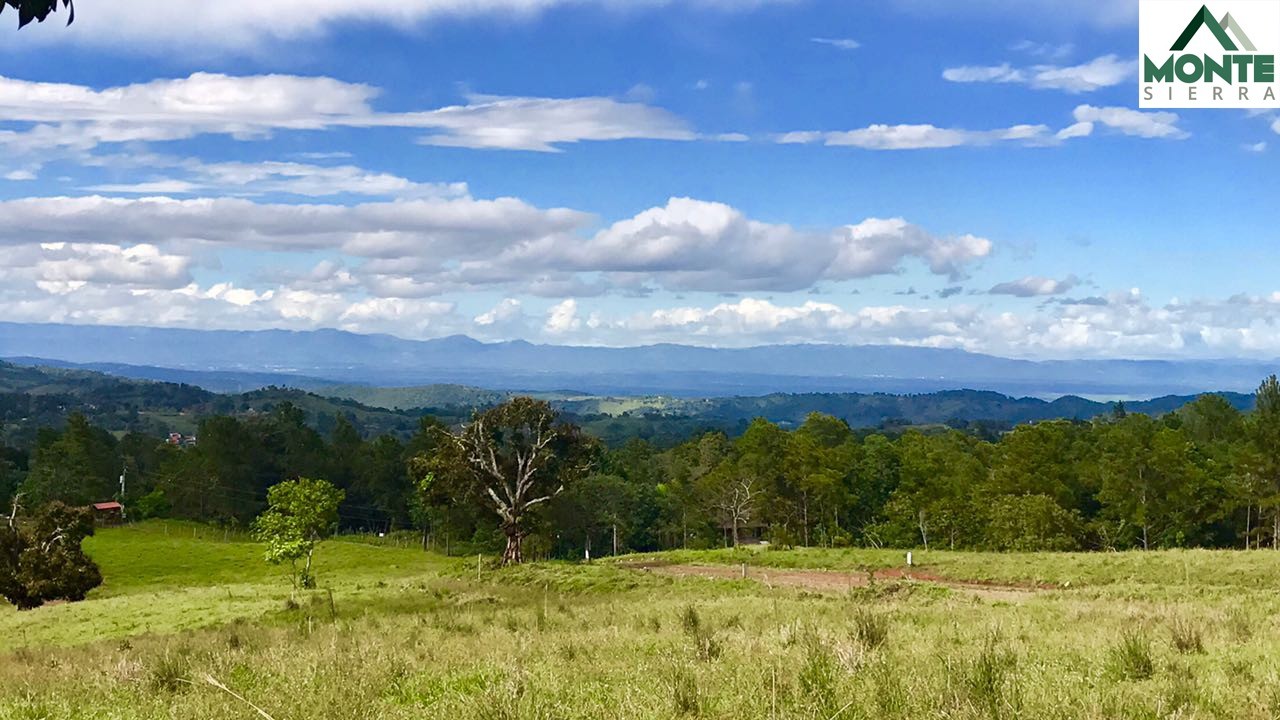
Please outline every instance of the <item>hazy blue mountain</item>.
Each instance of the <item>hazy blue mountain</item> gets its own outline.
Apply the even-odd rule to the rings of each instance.
[[[977,389],[1043,397],[1066,395],[1141,397],[1198,393],[1205,390],[1252,391],[1263,377],[1276,371],[1280,362],[1243,360],[1173,361],[1089,360],[1035,362],[945,349],[878,346],[787,345],[734,349],[719,349],[672,345],[614,348],[551,346],[522,342],[483,343],[463,336],[415,342],[385,335],[360,335],[337,331],[211,331],[122,327],[0,323],[0,357],[27,357],[82,364],[149,379],[178,380],[220,390],[239,390],[254,384],[289,384],[314,390],[335,383],[385,387],[448,384],[476,386],[492,390],[553,391],[571,390],[601,395],[669,395],[691,397],[833,392],[920,393],[959,389]]]
[[[331,430],[339,414],[350,418],[369,435],[391,432],[405,438],[417,428],[419,416],[430,413],[449,423],[463,422],[476,409],[503,402],[511,393],[448,384],[413,388],[378,388],[367,386],[331,386],[316,392],[276,387],[240,393],[217,394],[186,384],[132,379],[79,369],[51,368],[0,362],[0,436],[31,441],[40,427],[58,427],[70,412],[82,412],[97,424],[114,431],[137,431],[159,436],[172,431],[194,433],[200,419],[210,415],[240,415],[266,413],[286,400],[302,410],[311,424],[322,432]],[[820,412],[839,417],[857,428],[950,425],[962,428],[979,421],[995,432],[1023,422],[1050,419],[1088,419],[1113,412],[1113,404],[1069,396],[1050,401],[1026,397],[1016,398],[989,391],[964,390],[912,395],[839,393],[777,394],[753,397],[696,398],[584,396],[572,393],[547,393],[542,395],[593,434],[616,446],[638,436],[668,446],[699,432],[716,428],[736,435],[759,416],[789,428],[800,424],[809,413]],[[1194,397],[1171,396],[1126,404],[1130,411],[1159,415],[1179,409]],[[1227,393],[1228,400],[1242,410],[1251,408],[1253,395]]]

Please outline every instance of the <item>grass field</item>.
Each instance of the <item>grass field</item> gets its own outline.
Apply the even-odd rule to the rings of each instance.
[[[25,613],[0,609],[0,718],[264,718],[332,718],[1016,718],[1280,718],[1280,553],[1195,551],[1096,555],[916,553],[919,570],[938,578],[938,583],[892,578],[903,553],[886,551],[682,552],[582,565],[554,563],[501,570],[403,548],[347,541],[328,542],[318,554],[321,590],[295,595],[281,570],[261,563],[259,547],[195,525],[149,524],[102,531],[88,545],[107,581],[83,603],[56,605]],[[871,583],[837,590],[636,570],[639,564],[740,568],[745,561],[756,574],[880,571]],[[953,581],[977,581],[1017,586],[1000,594]]]

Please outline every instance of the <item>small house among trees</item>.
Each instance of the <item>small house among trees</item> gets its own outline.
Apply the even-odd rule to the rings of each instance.
[[[96,526],[115,526],[123,524],[125,517],[125,508],[121,503],[113,501],[92,504],[91,508],[93,513]]]

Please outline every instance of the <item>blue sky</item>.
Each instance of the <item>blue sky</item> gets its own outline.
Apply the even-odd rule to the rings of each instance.
[[[54,21],[5,34],[0,94],[0,302],[9,320],[231,328],[337,328],[421,338],[463,333],[484,339],[614,345],[666,342],[735,346],[781,342],[884,343],[953,347],[1023,357],[1280,357],[1280,289],[1274,256],[1280,207],[1274,200],[1276,116],[1238,111],[1141,112],[1136,109],[1136,1],[831,1],[459,0],[226,2],[192,7],[156,0],[82,1],[70,29]]]

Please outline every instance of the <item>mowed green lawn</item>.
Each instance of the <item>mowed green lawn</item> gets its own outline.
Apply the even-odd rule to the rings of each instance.
[[[401,548],[347,541],[326,542],[317,557],[321,590],[294,594],[282,570],[261,562],[261,547],[197,526],[172,523],[103,530],[88,546],[108,581],[86,601],[19,613],[0,609],[0,718],[263,718],[331,718],[582,718],[844,719],[849,718],[1280,718],[1280,553],[1183,551],[1154,553],[996,555],[936,552],[914,554],[921,571],[948,579],[1037,584],[1040,590],[1002,595],[891,578],[867,587],[828,591],[642,572],[624,565],[647,562],[860,571],[902,566],[904,552],[836,550],[680,552],[587,564],[549,563],[504,570]]]
[[[147,633],[165,633],[226,623],[237,618],[254,618],[278,608],[293,594],[285,567],[264,563],[262,546],[201,525],[175,522],[154,522],[126,527],[101,529],[96,536],[85,540],[86,551],[99,565],[105,581],[85,602],[56,604],[22,613],[0,604],[0,651],[27,646],[70,645]],[[315,563],[320,577],[337,598],[354,598],[375,593],[379,586],[437,573],[446,564],[443,559],[420,551],[358,542],[333,541],[323,545]]]

